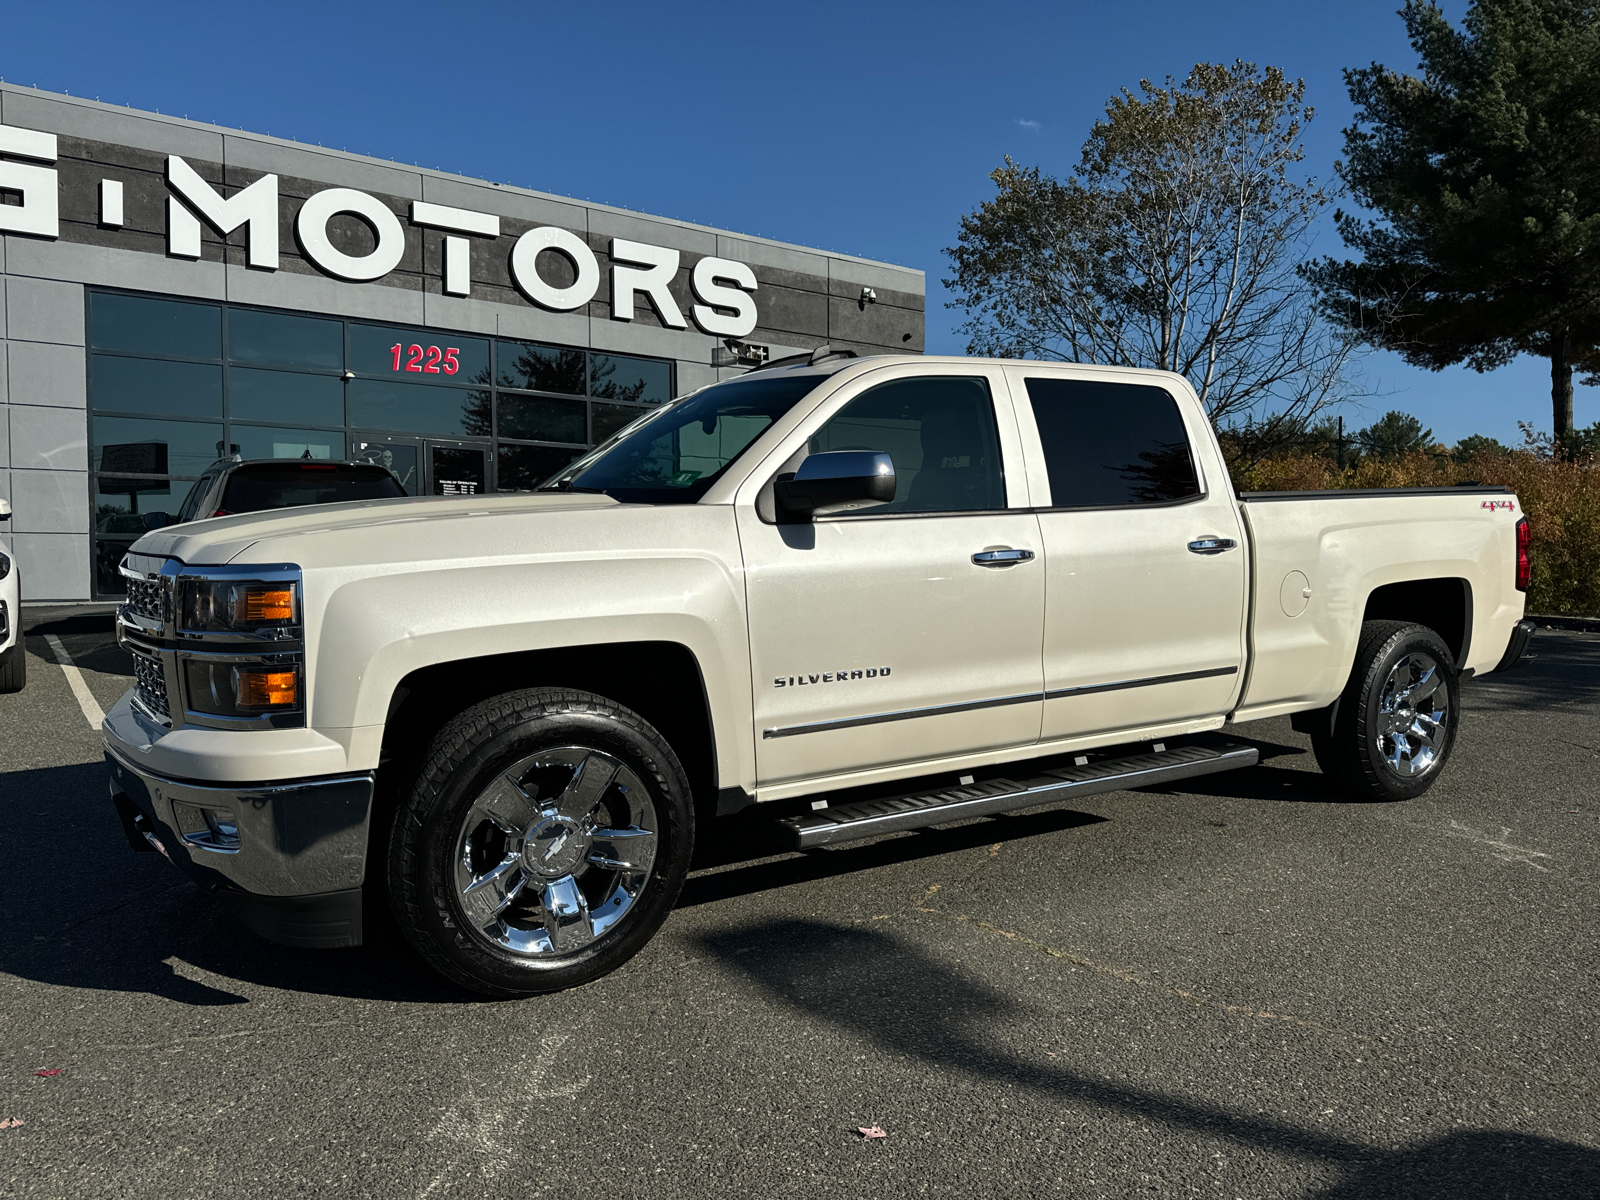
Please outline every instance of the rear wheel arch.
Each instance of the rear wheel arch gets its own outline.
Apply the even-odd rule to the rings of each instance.
[[[1473,616],[1473,595],[1470,581],[1460,577],[1435,577],[1389,583],[1376,588],[1367,596],[1361,623],[1376,621],[1395,621],[1425,626],[1438,634],[1450,650],[1458,667],[1466,661],[1471,648]]]
[[[1316,733],[1332,728],[1358,658],[1362,632],[1371,622],[1396,622],[1429,628],[1440,637],[1451,652],[1454,670],[1460,672],[1471,648],[1473,617],[1473,595],[1470,581],[1464,578],[1443,576],[1393,582],[1376,587],[1367,595],[1356,637],[1350,643],[1346,675],[1340,685],[1340,695],[1325,707],[1291,714],[1291,724],[1299,733]]]

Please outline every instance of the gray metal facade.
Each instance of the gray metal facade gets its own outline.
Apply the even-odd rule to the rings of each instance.
[[[0,237],[0,492],[16,513],[7,534],[16,549],[27,602],[91,599],[91,492],[87,406],[86,289],[104,287],[539,342],[672,361],[679,393],[739,372],[710,366],[721,340],[695,327],[669,328],[641,295],[630,320],[614,319],[604,285],[586,306],[567,313],[540,308],[517,289],[507,267],[517,236],[539,226],[569,230],[589,245],[605,274],[614,237],[669,248],[681,254],[670,291],[684,314],[696,303],[689,280],[694,264],[708,255],[747,264],[756,277],[757,327],[742,340],[768,347],[775,357],[828,344],[865,353],[923,351],[925,282],[923,272],[218,127],[0,84],[0,126],[56,134],[59,231],[55,238],[8,233]],[[331,187],[356,189],[375,198],[401,218],[406,249],[397,267],[376,281],[356,283],[334,278],[307,259],[294,233],[296,213],[307,197]],[[269,271],[246,265],[246,229],[222,236],[202,220],[199,260],[170,254],[168,155],[179,156],[225,198],[270,174],[278,175],[280,267]],[[496,215],[499,237],[471,237],[471,295],[443,294],[443,232],[409,222],[414,200]],[[101,181],[122,183],[124,214],[120,228],[101,223]],[[329,225],[330,240],[350,254],[362,253],[363,230],[348,223]],[[0,203],[17,203],[6,191],[0,175]]]

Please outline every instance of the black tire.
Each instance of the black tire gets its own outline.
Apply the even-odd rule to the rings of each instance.
[[[26,651],[20,636],[9,652],[0,652],[0,694],[14,694],[24,690],[26,682]]]
[[[392,906],[402,932],[435,969],[462,986],[495,997],[517,997],[563,990],[592,981],[622,966],[653,937],[677,901],[694,847],[694,813],[688,781],[675,753],[655,729],[634,712],[598,695],[571,690],[531,689],[497,696],[461,713],[436,735],[395,818],[389,844],[388,875]],[[600,797],[584,821],[568,815],[588,804],[589,792]],[[533,805],[509,820],[504,813],[526,801]],[[510,907],[485,916],[496,902]],[[514,901],[499,893],[516,888]]]
[[[1393,801],[1410,799],[1425,793],[1439,777],[1453,749],[1460,714],[1459,679],[1453,655],[1439,634],[1422,625],[1395,621],[1372,621],[1363,623],[1351,675],[1339,701],[1331,729],[1312,735],[1313,752],[1322,771],[1342,790],[1362,799]],[[1434,690],[1421,700],[1426,712],[1409,698],[1413,693],[1427,688],[1429,679],[1435,679]],[[1437,673],[1419,673],[1421,666],[1431,660]],[[1395,729],[1410,715],[1416,718],[1403,728]]]

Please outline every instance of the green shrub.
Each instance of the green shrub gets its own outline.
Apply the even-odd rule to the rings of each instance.
[[[1532,573],[1527,609],[1536,614],[1600,615],[1600,466],[1590,461],[1540,457],[1523,451],[1505,453],[1483,450],[1458,463],[1449,455],[1415,452],[1391,462],[1368,458],[1342,470],[1332,460],[1317,455],[1289,454],[1251,464],[1238,457],[1228,463],[1239,491],[1271,491],[1346,488],[1448,486],[1467,481],[1506,485],[1514,491],[1529,521],[1532,544]]]

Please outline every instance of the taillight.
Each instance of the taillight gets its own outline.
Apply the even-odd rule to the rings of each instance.
[[[211,514],[212,518],[219,517],[223,517],[233,515],[230,510],[222,509],[220,508]]]
[[[1529,587],[1531,568],[1531,536],[1528,521],[1525,517],[1518,520],[1515,528],[1516,536],[1516,559],[1515,588],[1525,593]]]

